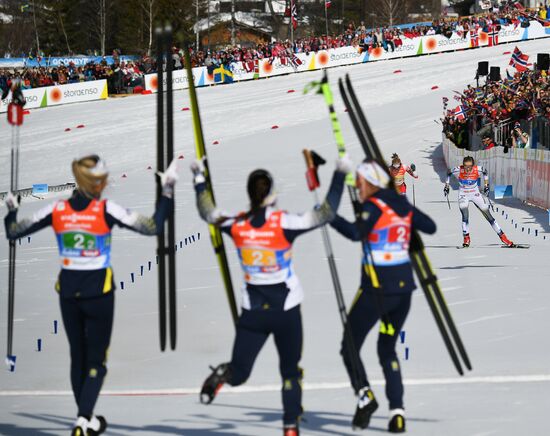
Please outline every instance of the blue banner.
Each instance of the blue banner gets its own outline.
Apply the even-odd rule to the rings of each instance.
[[[32,193],[33,195],[40,194],[47,194],[48,192],[48,184],[33,184],[32,187]]]
[[[100,64],[103,60],[109,65],[115,64],[113,56],[83,56],[69,57],[45,57],[40,59],[40,61],[36,58],[0,58],[0,68],[13,68],[36,67],[58,67],[62,65],[68,66],[71,62],[76,66],[83,66],[90,63]],[[139,56],[119,56],[119,62],[125,62],[138,60]]]

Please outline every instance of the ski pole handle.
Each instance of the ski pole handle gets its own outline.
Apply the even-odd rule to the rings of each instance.
[[[306,179],[308,186],[309,191],[313,191],[319,187],[320,183],[318,178],[317,169],[315,165],[311,150],[303,149],[303,153],[306,163],[307,170],[306,171]]]

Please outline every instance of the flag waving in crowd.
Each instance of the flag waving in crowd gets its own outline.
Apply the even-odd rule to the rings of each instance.
[[[294,31],[297,27],[298,23],[298,16],[297,11],[296,0],[290,0],[291,4],[291,18],[292,24]]]
[[[460,105],[456,107],[453,112],[455,119],[462,120],[466,119],[465,118],[466,113],[465,108],[461,105]]]
[[[521,52],[517,46],[516,46],[512,55],[509,65],[513,66],[518,71],[522,72],[528,69],[528,67],[532,65],[531,63],[528,63],[529,57],[528,55]]]

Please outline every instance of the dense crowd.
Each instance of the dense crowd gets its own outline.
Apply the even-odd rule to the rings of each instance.
[[[550,83],[549,74],[544,71],[527,69],[511,75],[506,71],[507,77],[503,80],[491,82],[479,87],[468,86],[461,95],[457,93],[455,97],[458,102],[458,106],[447,110],[448,100],[444,99],[445,116],[442,121],[445,134],[458,146],[464,148],[468,146],[469,132],[475,132],[482,138],[492,138],[493,126],[507,124],[512,126],[511,135],[504,143],[496,145],[515,146],[511,143],[517,125],[538,117],[546,118],[550,122]]]
[[[488,31],[495,27],[507,25],[528,26],[530,19],[546,20],[550,13],[550,7],[541,5],[538,10],[529,12],[516,6],[513,1],[509,4],[481,15],[457,19],[442,17],[428,25],[415,25],[399,28],[394,27],[367,29],[363,21],[358,27],[351,22],[342,34],[335,36],[318,36],[266,43],[247,48],[238,46],[216,50],[202,49],[191,49],[192,66],[204,66],[215,68],[221,64],[226,65],[239,61],[246,62],[268,58],[290,58],[297,53],[306,53],[347,46],[358,47],[362,50],[371,50],[380,47],[386,51],[392,51],[400,47],[405,40],[426,35],[443,35],[450,38],[453,33],[466,38],[469,32]],[[121,93],[143,84],[143,75],[156,70],[155,60],[148,56],[144,56],[137,62],[116,62],[112,65],[102,62],[98,64],[93,63],[82,66],[77,66],[71,63],[54,67],[45,65],[40,67],[19,69],[0,69],[0,89],[5,90],[13,78],[17,77],[21,79],[25,89],[61,84],[74,83],[107,78],[110,93]],[[183,69],[183,50],[174,48],[172,59],[175,69]]]

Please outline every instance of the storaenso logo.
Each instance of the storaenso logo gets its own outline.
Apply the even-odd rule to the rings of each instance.
[[[24,96],[26,103],[33,103],[38,101],[38,97],[37,95],[33,95],[27,96],[24,95]],[[6,98],[5,100],[1,100],[1,105],[4,107],[8,106],[12,101],[11,95],[10,93],[10,98]]]
[[[499,32],[499,36],[501,37],[505,37],[516,36],[520,34],[520,29],[518,28],[510,30],[502,30]]]
[[[408,45],[403,45],[395,49],[395,52],[410,51],[414,51],[415,49],[415,45],[411,44],[406,44]]]
[[[99,90],[96,88],[87,88],[89,89],[84,89],[68,90],[64,91],[63,96],[64,98],[77,97],[91,95],[98,94]]]
[[[357,51],[352,51],[354,52],[349,52],[345,53],[337,54],[334,53],[330,55],[330,61],[337,61],[345,59],[351,59],[361,57],[361,54]]]
[[[438,46],[447,46],[461,44],[466,43],[469,41],[467,39],[461,38],[454,38],[456,39],[440,40],[438,42]]]

